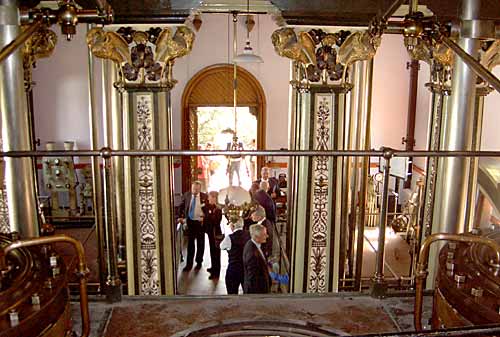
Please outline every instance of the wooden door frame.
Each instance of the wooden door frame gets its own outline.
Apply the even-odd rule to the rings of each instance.
[[[197,144],[196,133],[197,124],[191,117],[191,111],[201,106],[222,106],[233,107],[227,103],[221,104],[225,100],[215,101],[217,100],[192,103],[190,99],[193,92],[207,76],[220,72],[229,72],[232,74],[233,68],[233,64],[215,64],[202,69],[191,78],[184,89],[182,97],[182,150],[195,150],[192,146],[193,143]],[[266,101],[264,91],[260,83],[253,74],[241,67],[237,66],[237,75],[239,81],[245,81],[251,84],[251,87],[256,95],[258,101],[247,104],[238,104],[238,106],[248,106],[255,107],[257,115],[257,149],[262,150],[266,148],[266,139],[265,135],[266,127]],[[191,158],[187,157],[182,157],[182,191],[189,191],[192,180]],[[264,164],[264,157],[257,157],[257,174]]]

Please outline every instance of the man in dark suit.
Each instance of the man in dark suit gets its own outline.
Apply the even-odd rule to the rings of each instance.
[[[266,214],[264,209],[262,206],[258,206],[255,211],[251,215],[251,220],[255,223],[261,225],[265,227],[268,235],[267,241],[260,246],[266,258],[266,260],[270,258],[272,254],[273,244],[273,223],[266,218]]]
[[[270,171],[269,167],[268,167],[263,166],[261,170],[261,178],[255,181],[259,184],[263,181],[264,181],[268,182],[269,186],[267,192],[274,200],[279,194],[279,187],[278,180],[274,177],[270,177]]]
[[[218,279],[220,274],[221,261],[219,245],[222,239],[222,233],[220,225],[222,218],[222,210],[217,206],[218,192],[214,191],[210,191],[208,194],[208,202],[202,209],[204,213],[204,220],[203,224],[205,231],[208,235],[210,251],[211,267],[206,270],[210,272],[209,279]]]
[[[276,223],[276,206],[273,200],[267,192],[268,188],[268,182],[264,181],[261,181],[259,188],[253,195],[253,199],[261,206],[265,209],[265,217],[273,223]]]
[[[245,294],[262,294],[269,293],[270,287],[270,282],[269,270],[263,251],[262,253],[261,245],[265,243],[267,238],[267,231],[265,227],[259,224],[250,225],[250,233],[251,239],[246,244],[243,251],[244,279],[243,288]]]
[[[202,209],[208,201],[207,194],[201,192],[201,182],[196,181],[192,183],[190,192],[184,193],[181,204],[179,208],[180,216],[179,221],[188,225],[186,231],[188,238],[188,243],[186,264],[183,270],[186,272],[192,269],[195,250],[195,239],[196,241],[196,269],[201,269],[204,254],[205,236],[205,232],[203,228],[203,219],[204,215]]]

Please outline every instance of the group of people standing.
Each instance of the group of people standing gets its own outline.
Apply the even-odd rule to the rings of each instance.
[[[210,248],[211,267],[207,269],[210,273],[209,279],[216,279],[220,277],[221,261],[220,251],[225,249],[228,253],[228,266],[225,279],[228,294],[238,294],[241,285],[244,293],[266,293],[270,292],[272,270],[270,261],[273,251],[273,235],[276,218],[276,207],[273,199],[279,191],[278,182],[275,178],[269,176],[269,168],[263,167],[261,173],[261,178],[253,183],[250,193],[257,206],[247,218],[230,219],[231,234],[223,236],[221,229],[222,211],[217,204],[218,192],[212,191],[207,194],[201,191],[201,183],[195,180],[191,187],[191,191],[184,193],[182,202],[180,206],[180,221],[186,224],[186,231],[188,242],[186,263],[183,272],[189,272],[193,267],[193,262],[197,262],[195,268],[199,270],[202,266],[205,242],[205,232],[208,236]],[[196,242],[196,257],[195,254],[195,240]]]
[[[221,182],[226,183],[228,180],[228,186],[234,186],[234,180],[237,179],[238,186],[244,185],[244,181],[251,182],[255,175],[256,160],[256,156],[243,156],[236,154],[237,155],[212,157],[206,156],[199,156],[197,161],[198,179],[201,183],[204,190],[208,190],[211,188],[222,188],[222,186],[216,186]],[[239,140],[237,136],[233,136],[232,141],[226,144],[225,150],[231,151],[256,150],[256,142],[254,138],[246,145]],[[205,146],[204,150],[212,150],[216,149],[213,144],[209,142]],[[241,171],[245,172],[242,177]],[[200,145],[199,150],[203,149]]]

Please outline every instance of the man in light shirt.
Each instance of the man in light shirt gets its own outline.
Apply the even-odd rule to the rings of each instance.
[[[202,265],[205,242],[205,232],[203,228],[203,219],[204,215],[202,208],[208,201],[208,197],[206,193],[201,192],[201,182],[196,181],[191,184],[191,191],[184,193],[180,207],[179,206],[180,217],[177,221],[188,224],[187,225],[186,233],[188,237],[187,257],[185,266],[183,271],[187,272],[191,270],[195,253],[195,240],[196,242],[196,269],[200,269]]]
[[[240,285],[243,285],[244,276],[243,261],[243,249],[250,238],[250,237],[247,231],[243,230],[243,221],[242,217],[230,222],[232,233],[226,236],[220,245],[220,250],[228,250],[228,265],[225,280],[228,294],[238,294]]]
[[[250,232],[251,240],[247,242],[243,251],[244,281],[243,288],[245,294],[258,294],[269,293],[271,281],[269,274],[269,268],[264,254],[262,250],[261,245],[265,243],[268,237],[266,228],[259,224],[250,225]]]

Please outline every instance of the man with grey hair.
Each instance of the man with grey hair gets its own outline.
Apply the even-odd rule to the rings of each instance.
[[[243,251],[244,278],[243,289],[245,294],[256,294],[269,293],[271,280],[270,282],[269,270],[266,259],[260,245],[265,243],[268,236],[266,227],[259,224],[250,225],[250,233],[251,239],[246,244]]]
[[[267,260],[272,255],[273,241],[273,223],[266,218],[266,213],[263,207],[259,205],[251,215],[251,220],[255,223],[261,225],[265,227],[267,231],[268,237],[266,241],[262,246],[262,250]]]
[[[275,177],[271,177],[270,174],[270,168],[265,166],[264,165],[261,169],[261,178],[255,181],[259,184],[263,181],[264,181],[268,182],[269,186],[268,187],[265,191],[274,199],[279,195],[279,190],[278,181]]]
[[[244,278],[243,255],[243,250],[250,237],[247,231],[243,230],[243,220],[241,217],[230,222],[232,233],[226,236],[220,245],[220,250],[228,250],[228,265],[225,278],[227,293],[230,294],[238,294],[240,285],[243,285]]]

